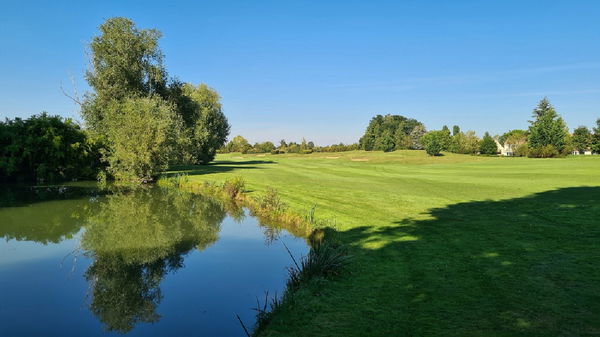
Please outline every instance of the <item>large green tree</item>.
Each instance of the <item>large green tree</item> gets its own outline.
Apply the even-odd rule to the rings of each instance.
[[[479,139],[474,131],[468,131],[464,133],[460,131],[457,133],[453,134],[449,148],[449,151],[454,153],[469,154],[476,154],[479,150]]]
[[[87,126],[93,133],[106,140],[109,145],[103,159],[109,163],[108,172],[118,179],[146,181],[155,177],[170,163],[207,163],[214,159],[217,149],[223,146],[229,131],[229,125],[223,113],[220,98],[216,91],[203,84],[196,86],[175,80],[168,82],[168,75],[163,63],[163,54],[158,43],[161,33],[154,29],[138,29],[130,19],[118,17],[106,20],[100,27],[100,35],[94,37],[90,44],[90,67],[86,74],[86,78],[94,92],[87,93],[82,103],[81,112]]]
[[[498,153],[497,145],[496,144],[494,140],[490,135],[488,132],[486,132],[480,143],[480,145],[479,150],[481,154],[488,155],[494,155]]]
[[[452,135],[454,136],[461,133],[460,128],[458,125],[454,125],[453,128]]]
[[[582,154],[589,149],[592,144],[592,135],[589,129],[584,126],[580,126],[574,130],[572,138],[572,145],[578,152]]]
[[[553,149],[558,153],[563,153],[567,150],[568,140],[568,130],[564,121],[557,113],[554,108],[550,103],[547,98],[543,98],[533,112],[533,119],[530,123],[529,131],[528,144],[529,148],[532,153],[537,153],[539,149],[545,148],[550,150]]]
[[[437,156],[441,154],[441,151],[445,151],[448,150],[451,141],[449,132],[446,130],[438,130],[436,131],[431,131],[422,136],[421,142],[425,150],[429,155],[433,156]]]
[[[86,73],[86,79],[94,92],[87,95],[82,107],[82,114],[89,128],[102,132],[105,131],[104,121],[108,112],[106,106],[115,100],[122,100],[133,96],[137,97],[153,95],[166,96],[167,92],[167,73],[163,65],[163,55],[158,43],[161,33],[154,29],[138,29],[130,18],[116,17],[105,21],[99,28],[101,34],[93,38],[89,46],[90,66]]]
[[[239,135],[237,136],[236,136],[226,144],[225,149],[226,152],[234,152],[247,153],[252,147],[249,143],[243,136]]]
[[[360,148],[367,151],[375,150],[382,151],[392,151],[395,149],[404,149],[413,148],[414,138],[411,134],[418,127],[417,134],[413,135],[419,139],[423,135],[419,131],[424,129],[423,124],[417,120],[398,115],[389,115],[377,115],[371,119],[364,134],[359,141]]]
[[[186,136],[189,137],[188,149],[192,162],[197,163],[206,164],[214,159],[217,150],[223,146],[229,134],[230,127],[226,118],[223,112],[219,94],[213,89],[204,84],[196,86],[189,84],[184,84],[182,88],[182,94],[188,99],[185,104],[180,106],[178,110],[184,122],[186,130]]]

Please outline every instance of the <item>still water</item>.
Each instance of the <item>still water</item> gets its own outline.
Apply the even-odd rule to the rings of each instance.
[[[248,327],[253,326],[257,296],[263,300],[265,292],[281,294],[285,286],[286,269],[292,262],[283,244],[287,245],[295,256],[305,255],[308,250],[306,241],[284,230],[262,225],[245,210],[222,204],[212,199],[185,192],[155,187],[130,191],[102,191],[91,185],[28,187],[0,186],[0,337],[32,336],[246,336],[236,318],[237,313]]]

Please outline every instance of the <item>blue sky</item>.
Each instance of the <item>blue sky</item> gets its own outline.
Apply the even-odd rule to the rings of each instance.
[[[85,46],[105,18],[123,15],[134,20],[140,28],[156,28],[163,32],[161,44],[169,74],[187,82],[205,82],[221,94],[225,112],[232,125],[232,135],[241,134],[253,141],[306,138],[320,144],[357,141],[372,115],[388,113],[400,114],[422,120],[430,130],[457,123],[463,129],[498,134],[510,129],[526,127],[532,109],[543,96],[547,96],[572,129],[579,125],[591,126],[600,115],[600,1],[439,1],[210,1],[170,2],[164,1],[38,2],[3,2],[0,8],[0,117],[26,117],[42,111],[78,119],[78,108],[60,92],[61,84],[71,93],[71,75],[80,93],[88,89],[82,75],[86,67]]]

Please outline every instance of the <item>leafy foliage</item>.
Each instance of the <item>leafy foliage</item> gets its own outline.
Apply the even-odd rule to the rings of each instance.
[[[426,152],[431,156],[437,156],[441,154],[441,151],[444,151],[448,149],[450,144],[450,133],[446,130],[438,130],[436,131],[431,131],[422,136],[421,141],[423,145]]]
[[[247,153],[252,147],[246,139],[240,135],[238,135],[228,142],[223,149],[223,152],[229,153],[234,152]]]
[[[592,144],[592,135],[589,129],[585,126],[581,126],[574,130],[572,139],[572,143],[574,147],[578,152],[582,154],[589,149]]]
[[[161,36],[160,32],[154,29],[138,30],[135,26],[134,22],[129,19],[121,17],[107,19],[100,27],[101,35],[94,37],[90,44],[92,68],[86,72],[86,77],[89,83],[99,95],[108,95],[111,99],[122,98],[132,94],[143,95],[150,93],[159,93],[164,92],[166,84],[166,71],[163,65],[163,55],[158,45],[158,40]]]
[[[418,149],[420,146],[420,138],[425,130],[423,124],[417,120],[398,115],[378,115],[372,118],[364,134],[359,141],[360,148],[367,151],[375,150],[388,152],[397,149]],[[412,132],[418,127],[417,132]]]
[[[557,149],[553,146],[551,145],[545,145],[545,146],[533,148],[529,148],[527,154],[527,156],[534,158],[549,158],[558,157],[560,154]]]
[[[189,151],[193,162],[205,164],[213,160],[218,149],[224,145],[230,129],[227,119],[222,111],[222,106],[220,102],[220,97],[216,91],[204,84],[196,86],[189,84],[183,84],[183,93],[189,100],[188,104],[180,107],[179,111],[185,124],[187,135],[190,138]]]
[[[109,165],[108,170],[113,176],[119,180],[131,182],[140,182],[153,180],[160,172],[167,168],[171,157],[175,154],[176,142],[178,138],[177,133],[181,128],[181,123],[172,106],[158,97],[151,97],[147,98],[130,98],[120,102],[113,102],[108,110],[107,136],[111,150],[106,159]]]
[[[270,141],[266,141],[266,142],[259,143],[255,143],[252,147],[252,149],[248,152],[255,153],[270,153],[276,149],[275,145],[271,142]]]
[[[527,133],[529,133],[525,130],[514,129],[507,132],[502,135],[498,138],[499,143],[503,145],[508,144],[517,145],[515,146],[521,145],[527,142]]]
[[[460,127],[458,125],[454,125],[453,128],[452,135],[455,136],[461,133]]]
[[[498,153],[498,149],[496,144],[494,140],[490,135],[488,132],[486,132],[480,144],[480,148],[479,149],[481,154],[488,155],[494,155]]]
[[[599,153],[600,155],[600,117],[596,122],[596,127],[592,130],[594,131],[591,144],[591,148],[594,153]]]
[[[230,199],[234,199],[239,196],[244,192],[245,186],[245,181],[241,176],[237,176],[230,179],[226,180],[223,185],[223,189],[224,191]]]
[[[176,80],[169,82],[167,72],[163,64],[163,55],[158,43],[161,33],[154,29],[138,29],[130,19],[117,17],[108,19],[100,27],[100,35],[93,38],[90,44],[91,65],[85,76],[94,92],[86,94],[82,104],[81,113],[89,129],[95,134],[107,139],[110,147],[104,153],[105,160],[109,165],[108,172],[119,180],[138,181],[151,180],[170,163],[200,163],[205,164],[213,160],[217,150],[224,144],[229,131],[229,125],[223,113],[218,93],[204,84],[197,86],[182,83]]]
[[[94,178],[100,166],[100,153],[101,143],[91,138],[76,124],[72,120],[43,113],[39,115],[35,115],[25,120],[18,118],[0,122],[0,179],[6,181],[50,181]]]
[[[474,154],[478,153],[480,140],[476,135],[474,131],[468,131],[465,133],[459,131],[453,134],[449,147],[449,151],[454,153],[469,154]]]
[[[530,121],[528,144],[530,153],[529,156],[534,157],[538,154],[548,155],[555,152],[549,151],[550,147],[555,148],[557,155],[568,151],[568,131],[564,121],[557,113],[546,97],[539,102],[538,106],[534,109],[533,114],[534,120]],[[545,149],[541,151],[536,150],[543,148]]]

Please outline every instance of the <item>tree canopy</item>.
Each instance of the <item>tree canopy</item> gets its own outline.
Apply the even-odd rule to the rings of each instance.
[[[591,144],[591,148],[594,153],[596,153],[600,154],[600,118],[598,118],[596,122],[596,127],[593,128],[594,133],[593,134]]]
[[[378,115],[372,118],[368,125],[364,135],[359,139],[359,145],[361,149],[369,151],[374,150],[387,152],[399,149],[417,149],[421,148],[420,138],[424,134],[425,128],[423,124],[415,119],[405,117],[398,115],[389,115]]]
[[[182,86],[182,93],[186,102],[180,106],[179,110],[185,126],[185,136],[189,139],[188,150],[192,162],[197,163],[205,164],[213,160],[216,154],[217,150],[225,144],[230,128],[226,117],[223,112],[219,94],[213,89],[204,84],[196,86],[187,83]]]
[[[434,156],[439,156],[442,151],[448,150],[451,141],[449,131],[447,130],[438,130],[436,131],[431,131],[422,136],[421,141],[425,150],[429,155]]]
[[[480,140],[476,135],[474,131],[468,131],[465,133],[458,130],[458,132],[454,133],[451,139],[449,147],[449,151],[454,153],[467,154],[477,154],[479,151],[479,146]]]
[[[499,143],[503,145],[507,144],[516,145],[520,145],[526,143],[527,141],[528,132],[525,130],[514,129],[507,132],[502,135],[498,138]]]
[[[563,153],[567,150],[568,132],[565,122],[558,114],[550,103],[547,98],[543,98],[533,112],[533,119],[530,123],[528,142],[529,150],[531,156],[538,156],[534,154],[545,152],[548,156],[555,152],[558,154]],[[540,152],[543,148],[544,151]]]
[[[480,147],[479,150],[481,154],[488,155],[494,155],[498,153],[498,149],[496,143],[489,133],[487,132],[486,132],[480,143]]]
[[[175,80],[168,81],[168,74],[163,64],[163,54],[158,42],[162,34],[156,29],[138,29],[130,19],[118,17],[109,19],[100,26],[100,35],[94,37],[90,45],[90,67],[85,76],[93,91],[86,94],[82,104],[81,113],[87,126],[94,135],[106,140],[108,148],[103,157],[108,166],[108,172],[117,179],[131,181],[148,181],[155,177],[171,163],[190,164],[205,164],[213,160],[217,150],[222,147],[229,132],[229,124],[223,112],[218,93],[204,84],[196,86]]]
[[[572,138],[572,144],[575,149],[580,153],[584,153],[586,151],[591,148],[592,142],[592,134],[588,128],[584,126],[580,126],[574,130]]]

